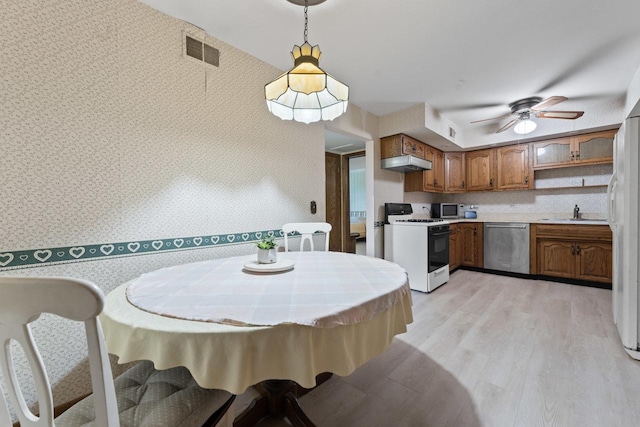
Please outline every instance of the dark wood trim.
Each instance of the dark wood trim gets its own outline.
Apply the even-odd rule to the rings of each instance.
[[[325,152],[325,221],[331,224],[333,228],[330,237],[329,250],[336,251],[340,251],[342,247],[342,230],[343,226],[342,203],[342,170],[341,163],[343,157],[335,153]]]
[[[340,155],[341,167],[341,184],[342,192],[341,205],[342,227],[340,231],[341,239],[341,252],[349,252],[348,247],[350,240],[350,197],[349,174],[349,157],[346,155]]]

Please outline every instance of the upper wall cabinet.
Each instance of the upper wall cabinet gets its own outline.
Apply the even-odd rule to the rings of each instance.
[[[537,170],[578,165],[596,164],[609,163],[613,163],[613,140],[617,129],[592,133],[575,136],[544,141],[533,143],[533,168]]]
[[[487,149],[468,152],[466,154],[466,180],[467,182],[466,191],[485,191],[494,189],[494,165],[495,149]]]
[[[425,145],[424,154],[425,152],[425,159],[432,162],[432,170],[413,172],[405,174],[405,192],[420,191],[442,193],[444,188],[444,153],[441,151],[427,145]]]
[[[465,152],[450,152],[448,153],[444,153],[444,193],[457,193],[466,191],[466,185],[465,156]]]
[[[496,149],[496,190],[533,189],[533,172],[529,154],[530,148],[528,144],[517,145],[500,147]]]
[[[423,159],[425,158],[425,144],[406,135],[402,134],[381,138],[381,159],[395,157],[405,155],[411,155]]]

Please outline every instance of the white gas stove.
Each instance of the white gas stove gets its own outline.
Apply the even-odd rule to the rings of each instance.
[[[395,262],[406,270],[409,276],[409,282],[411,289],[429,293],[449,280],[449,222],[441,219],[432,219],[414,218],[411,204],[385,203],[384,245],[384,259]]]

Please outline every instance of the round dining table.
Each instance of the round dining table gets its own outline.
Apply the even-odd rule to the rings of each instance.
[[[119,286],[109,293],[100,320],[109,352],[118,356],[118,364],[150,359],[158,370],[185,365],[200,387],[222,389],[239,395],[249,387],[261,383],[271,395],[261,412],[283,412],[294,425],[311,425],[284,386],[296,383],[305,388],[314,388],[318,374],[329,373],[345,376],[387,349],[395,335],[406,332],[408,323],[413,322],[411,294],[406,271],[396,264],[377,258],[338,252],[280,252],[278,262],[271,270],[256,268],[255,255],[216,259],[164,268],[143,275]],[[256,420],[255,415],[243,417],[247,420]],[[251,425],[249,421],[233,425]]]

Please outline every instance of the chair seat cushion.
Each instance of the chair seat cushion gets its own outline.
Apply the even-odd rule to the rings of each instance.
[[[143,361],[125,372],[114,381],[120,418],[121,427],[181,427],[200,426],[230,398],[231,394],[222,390],[202,389],[195,381],[187,369],[183,367],[178,367],[160,371],[154,369],[151,361]],[[56,427],[96,427],[93,396],[89,396],[66,411],[56,419]]]

